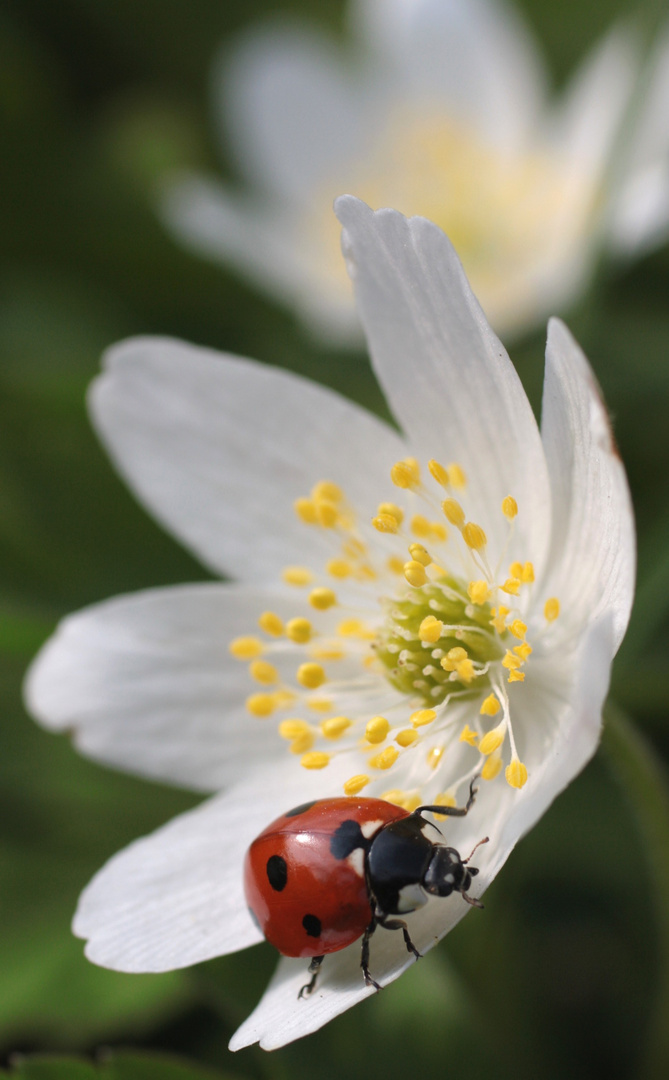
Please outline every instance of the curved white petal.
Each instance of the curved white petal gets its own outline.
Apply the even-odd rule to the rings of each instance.
[[[283,619],[314,613],[302,596],[281,595],[241,586],[205,584],[149,590],[98,604],[66,618],[32,663],[25,686],[26,706],[47,729],[70,732],[78,750],[95,759],[132,773],[206,792],[216,791],[237,780],[242,772],[279,756],[283,750],[272,719],[261,720],[250,715],[243,705],[248,695],[263,688],[250,679],[246,664],[232,658],[227,646],[234,637],[256,632],[256,618],[262,611],[273,610]],[[282,659],[289,670],[279,673],[290,679],[297,661],[289,652]]]
[[[389,464],[406,451],[403,442],[393,430],[366,411],[333,392],[287,372],[169,339],[135,338],[117,345],[105,355],[105,372],[94,382],[89,400],[93,421],[110,455],[132,489],[158,519],[213,569],[258,583],[275,582],[283,566],[304,561],[304,551],[322,562],[331,556],[331,544],[322,531],[307,529],[294,514],[292,504],[297,497],[307,494],[316,480],[329,479],[342,485],[359,512],[374,512],[379,489],[386,481]]]
[[[446,464],[454,460],[462,465],[469,479],[466,497],[466,514],[483,527],[498,553],[504,546],[507,526],[500,509],[504,496],[512,494],[518,503],[517,536],[537,567],[543,566],[550,529],[550,504],[546,466],[537,424],[519,379],[502,344],[489,327],[465,277],[459,260],[443,231],[421,217],[407,218],[392,210],[371,211],[365,204],[349,195],[337,199],[336,212],[344,227],[343,245],[376,372],[393,412],[421,459],[437,458]]]
[[[526,140],[542,105],[545,78],[535,45],[527,28],[512,7],[501,0],[355,0],[351,12],[354,30],[365,40],[370,53],[380,50],[393,61],[401,75],[402,93],[442,106],[450,114],[475,123],[480,131],[496,143],[508,147],[519,146]]]
[[[554,318],[549,325],[542,416],[542,433],[553,494],[553,530],[549,577],[545,587],[560,600],[565,625],[591,623],[606,611],[612,611],[614,641],[617,649],[627,625],[633,598],[635,574],[635,539],[633,513],[625,472],[617,452],[606,408],[593,372],[575,340],[562,322]]]

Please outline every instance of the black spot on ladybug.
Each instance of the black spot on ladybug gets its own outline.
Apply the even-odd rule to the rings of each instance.
[[[364,837],[359,823],[353,820],[345,820],[338,827],[333,834],[330,841],[330,849],[334,858],[342,860],[347,858],[356,848],[368,849],[369,841]]]
[[[248,905],[248,911],[252,921],[255,927],[262,933],[262,928],[259,920],[252,908]]]
[[[274,855],[268,859],[266,867],[267,876],[272,889],[278,892],[282,891],[285,887],[287,882],[287,865],[282,856]]]
[[[319,938],[322,931],[322,926],[319,918],[312,914],[306,914],[302,920],[302,924],[308,936],[315,938]]]
[[[284,817],[292,817],[297,816],[306,812],[312,807],[313,807],[318,800],[314,800],[302,804],[285,813]]]

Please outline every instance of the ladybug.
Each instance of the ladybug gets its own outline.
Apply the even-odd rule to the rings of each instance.
[[[407,950],[420,957],[403,919],[394,916],[408,914],[426,903],[430,895],[445,897],[457,891],[469,905],[481,908],[482,903],[466,894],[478,870],[461,857],[456,849],[446,846],[438,828],[421,816],[426,812],[462,817],[467,814],[477,794],[472,782],[466,807],[422,806],[412,812],[376,798],[341,797],[311,801],[294,808],[276,819],[252,843],[245,858],[244,887],[250,914],[267,940],[286,956],[311,958],[309,970],[311,981],[301,988],[298,998],[312,993],[324,955],[345,948],[362,936],[361,967],[366,985],[381,988],[369,971],[369,941],[377,926],[390,930],[402,930]]]

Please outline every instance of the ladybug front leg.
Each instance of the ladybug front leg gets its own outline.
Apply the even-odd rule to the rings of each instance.
[[[370,939],[376,928],[377,924],[377,920],[374,916],[365,931],[362,939],[361,954],[361,966],[366,986],[374,986],[378,992],[382,987],[371,977],[369,969]]]
[[[312,958],[311,962],[308,969],[308,973],[312,976],[309,982],[302,987],[298,994],[298,1000],[309,996],[313,991],[324,957],[325,956],[321,955]]]
[[[408,951],[414,954],[415,958],[420,958],[422,954],[416,948],[409,934],[407,925],[403,920],[397,919],[385,919],[381,918],[377,920],[384,929],[393,930],[402,929],[404,940]]]

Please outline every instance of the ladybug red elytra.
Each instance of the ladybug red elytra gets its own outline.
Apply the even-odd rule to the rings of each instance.
[[[456,849],[446,846],[438,828],[421,816],[425,812],[462,817],[467,814],[477,794],[472,782],[466,807],[422,806],[411,812],[381,799],[346,797],[318,800],[300,805],[272,822],[252,843],[247,853],[244,870],[244,886],[249,912],[267,940],[288,957],[311,957],[311,980],[300,991],[299,998],[312,992],[324,955],[344,948],[362,936],[361,965],[366,984],[381,989],[369,972],[369,941],[377,926],[402,930],[407,950],[420,957],[403,919],[392,917],[407,914],[426,903],[430,894],[444,897],[458,891],[471,906],[482,907],[482,903],[466,894],[478,869],[467,865],[472,854],[463,860]],[[474,849],[488,841],[486,836]]]

